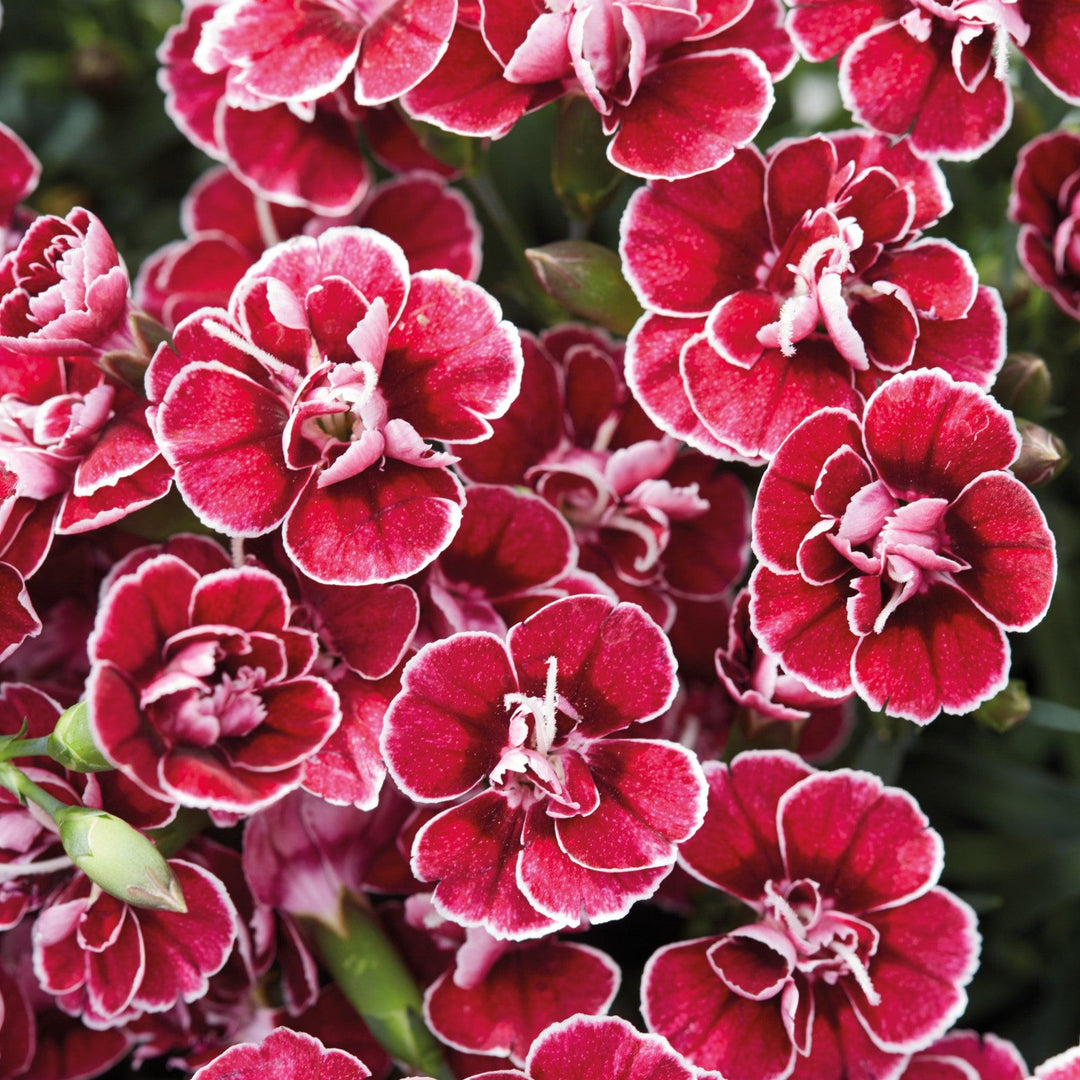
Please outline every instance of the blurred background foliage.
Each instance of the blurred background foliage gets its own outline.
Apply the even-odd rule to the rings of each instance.
[[[971,989],[971,1007],[961,1023],[1015,1039],[1031,1065],[1076,1043],[1080,1033],[1080,581],[1080,470],[1073,466],[1038,493],[1057,538],[1061,572],[1053,607],[1039,629],[1014,639],[1014,676],[1024,680],[1036,703],[1029,717],[1003,734],[967,718],[943,717],[922,731],[902,721],[865,716],[842,762],[874,770],[911,791],[945,837],[947,857],[943,881],[977,907],[984,939],[982,965]],[[102,217],[134,273],[147,253],[179,235],[178,204],[190,184],[209,163],[177,131],[164,112],[153,52],[181,12],[176,0],[7,0],[0,42],[0,118],[21,134],[44,163],[44,176],[31,204],[38,211],[60,213],[79,203]],[[1053,401],[1040,419],[1075,450],[1080,444],[1080,327],[1028,282],[1015,256],[1016,229],[1004,216],[1018,149],[1036,134],[1079,121],[1015,58],[1012,73],[1017,103],[1014,126],[1000,144],[977,162],[945,166],[956,209],[933,232],[952,240],[973,254],[983,281],[1000,289],[1008,310],[1010,348],[1041,355],[1053,373]],[[557,125],[556,106],[528,118],[487,154],[490,178],[525,245],[583,236],[616,247],[619,215],[636,181],[625,177],[590,227],[569,222],[550,181],[551,148]],[[800,66],[777,89],[777,106],[757,144],[765,149],[779,138],[849,127],[851,117],[840,107],[833,68]],[[489,230],[483,281],[506,302],[508,313],[524,325],[535,325],[520,268],[487,211],[480,212]],[[683,931],[674,917],[644,910],[594,933],[597,944],[645,958],[651,949]]]

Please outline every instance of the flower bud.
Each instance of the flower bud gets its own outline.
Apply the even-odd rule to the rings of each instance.
[[[47,738],[47,749],[51,758],[68,769],[80,772],[92,772],[112,770],[113,766],[106,760],[94,743],[88,720],[87,702],[81,701],[63,712],[58,719],[53,732]]]
[[[978,707],[972,714],[981,724],[1000,733],[1006,732],[1026,718],[1032,707],[1025,685],[1022,681],[1013,679],[993,697]]]
[[[613,332],[622,335],[628,334],[643,311],[622,273],[619,257],[609,249],[597,244],[585,241],[565,240],[526,250],[525,254],[537,280],[545,292],[574,313],[587,318]]]
[[[1064,469],[1071,457],[1063,441],[1055,434],[1042,426],[1018,417],[1016,423],[1021,439],[1021,450],[1018,458],[1010,468],[1014,475],[1030,488],[1043,486],[1051,481]]]
[[[1007,356],[992,388],[993,397],[1007,409],[1024,416],[1041,417],[1050,400],[1052,388],[1050,372],[1045,361],[1034,353],[1018,352]]]
[[[552,158],[552,183],[567,213],[573,219],[590,222],[615,194],[625,174],[611,163],[606,156],[607,139],[603,134],[600,117],[591,103],[582,95],[570,95],[560,100]]]
[[[120,900],[134,906],[179,913],[188,911],[179,882],[166,861],[148,838],[121,819],[105,811],[81,806],[58,809],[54,816],[65,852],[83,873],[106,892]]]

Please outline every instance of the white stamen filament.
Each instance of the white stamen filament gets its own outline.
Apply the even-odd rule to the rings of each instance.
[[[287,375],[291,372],[293,377],[290,382],[295,381],[296,371],[239,334],[213,319],[205,319],[202,324],[205,331],[212,336],[228,344],[254,359],[276,375]]]
[[[805,927],[797,914],[787,901],[778,894],[771,891],[769,907],[771,906],[790,934],[800,942],[808,943]]]
[[[882,998],[873,986],[867,968],[859,958],[854,948],[835,940],[829,946],[847,965],[850,973],[862,991],[871,1006],[880,1006]]]
[[[531,713],[535,721],[534,729],[535,749],[542,754],[546,754],[550,751],[557,733],[557,694],[556,690],[557,670],[557,657],[551,656],[548,661],[545,695],[543,702],[532,696],[521,693],[509,693],[504,696],[504,705],[507,709],[519,706]]]

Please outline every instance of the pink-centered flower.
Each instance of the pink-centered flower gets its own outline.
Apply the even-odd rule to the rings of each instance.
[[[315,634],[289,625],[293,607],[281,581],[265,570],[249,567],[203,573],[176,555],[162,553],[115,580],[102,599],[89,648],[92,667],[86,690],[90,720],[96,743],[113,764],[150,794],[185,805],[248,815],[301,785],[305,761],[321,748],[342,719],[338,697],[328,682],[309,673],[318,651]]]
[[[378,3],[326,0],[195,0],[187,5],[183,23],[169,32],[159,52],[161,82],[170,116],[195,145],[226,165],[256,193],[284,206],[304,206],[317,213],[346,214],[355,207],[370,186],[370,172],[358,145],[356,120],[365,106],[392,100],[428,73],[445,50],[456,14],[456,0],[392,0]]]
[[[33,925],[34,967],[42,988],[56,997],[59,1006],[93,1028],[113,1027],[144,1012],[165,1011],[179,1001],[191,1003],[206,993],[209,978],[225,964],[236,937],[236,911],[221,882],[202,868],[177,858],[168,862],[183,890],[187,911],[182,913],[136,908],[100,891],[82,874],[52,897]]]
[[[1018,241],[1018,253],[1025,269],[1037,285],[1049,292],[1059,307],[1074,318],[1080,319],[1080,136],[1070,131],[1058,131],[1035,138],[1021,150],[1013,177],[1009,208],[1009,218],[1021,226]]]
[[[106,229],[93,213],[77,207],[64,218],[44,214],[32,223],[16,247],[0,261],[0,345],[21,354],[100,357],[112,349],[130,348],[134,340],[127,320],[131,310],[128,274]]]
[[[776,0],[666,0],[648,4],[630,0],[559,0],[545,5],[536,0],[481,0],[478,21],[460,19],[445,56],[431,75],[403,97],[404,108],[412,116],[462,134],[501,137],[525,113],[569,92],[585,95],[601,116],[604,134],[612,135],[608,157],[623,170],[641,176],[687,176],[718,166],[755,136],[774,102],[771,81],[787,74],[795,57]]]
[[[745,570],[748,509],[746,491],[738,478],[696,451],[683,449],[654,426],[631,395],[623,376],[623,349],[602,332],[568,323],[522,340],[525,359],[521,394],[494,427],[493,439],[475,446],[455,447],[463,473],[472,479],[509,485],[526,483],[561,512],[572,527],[580,553],[578,566],[603,580],[621,599],[639,604],[666,628],[672,624],[676,597],[716,598]]]
[[[518,337],[489,293],[445,270],[412,273],[399,246],[371,230],[347,227],[330,229],[317,238],[299,237],[272,248],[241,280],[226,311],[202,309],[176,328],[175,351],[160,348],[147,375],[148,392],[156,407],[156,433],[184,500],[207,525],[235,536],[258,536],[282,524],[287,554],[308,577],[326,584],[360,585],[398,580],[426,566],[450,542],[460,522],[463,488],[447,467],[455,458],[431,446],[431,441],[477,442],[491,436],[489,419],[502,415],[518,391],[522,361]]]
[[[703,783],[696,757],[675,743],[610,736],[665,710],[675,694],[674,660],[663,632],[639,607],[592,596],[574,596],[552,603],[510,630],[505,641],[489,632],[464,632],[426,646],[406,665],[401,691],[383,723],[382,748],[397,786],[416,801],[435,803],[464,799],[426,823],[413,842],[413,873],[423,881],[438,880],[433,900],[441,914],[465,926],[482,926],[495,937],[522,940],[578,924],[583,917],[595,922],[621,917],[635,900],[650,896],[674,864],[676,845],[696,830],[703,804]]]
[[[940,1036],[966,1005],[965,986],[975,970],[979,943],[974,914],[967,905],[936,884],[942,868],[942,843],[910,796],[865,772],[816,772],[791,753],[744,752],[730,766],[708,762],[709,802],[704,826],[680,848],[680,861],[694,876],[748,904],[756,919],[724,935],[664,946],[648,962],[641,986],[646,1023],[700,1067],[717,1070],[728,1080],[779,1080],[790,1077],[837,1080],[862,1074],[885,1080],[899,1076],[909,1054]]]
[[[401,246],[413,270],[443,268],[474,281],[480,272],[481,232],[470,202],[435,173],[417,170],[377,184],[353,212],[342,217],[318,217],[306,208],[277,206],[258,196],[221,166],[210,170],[193,186],[181,205],[181,221],[186,239],[173,242],[155,252],[142,264],[134,287],[139,306],[171,328],[200,307],[226,307],[234,287],[265,250],[290,237],[303,234],[315,236],[336,225],[359,225],[380,231]]]
[[[1031,493],[1007,469],[1019,452],[1019,439],[1009,414],[973,385],[953,382],[943,371],[924,371],[897,375],[870,397],[862,421],[844,410],[825,409],[803,422],[782,445],[763,477],[754,512],[754,546],[761,563],[751,579],[751,621],[763,647],[813,690],[831,696],[855,691],[874,708],[924,724],[942,711],[965,713],[1003,687],[1008,677],[1009,649],[1004,630],[1027,630],[1040,621],[1049,606],[1056,570],[1054,540]]]
[[[609,1080],[695,1080],[702,1075],[660,1036],[640,1033],[622,1018],[578,1015],[548,1027],[538,1036],[529,1051],[523,1070],[501,1070],[474,1075],[473,1080],[596,1080],[599,1076]]]
[[[949,243],[920,236],[952,205],[939,168],[914,156],[909,145],[858,131],[782,142],[765,157],[748,147],[719,170],[686,180],[652,182],[632,196],[621,225],[621,251],[626,275],[647,312],[627,341],[627,379],[647,414],[667,432],[715,456],[767,460],[795,425],[819,407],[857,408],[880,382],[907,368],[938,367],[987,389],[1005,357],[1004,312],[997,292],[980,284],[969,256]]]
[[[804,58],[821,61],[840,54],[840,88],[845,105],[859,122],[888,135],[909,134],[916,153],[929,157],[968,160],[979,156],[1003,135],[1012,119],[1012,99],[1007,80],[1009,44],[1016,45],[1042,80],[1058,95],[1075,103],[1080,101],[1080,14],[1072,0],[787,0],[793,8],[787,26]]]

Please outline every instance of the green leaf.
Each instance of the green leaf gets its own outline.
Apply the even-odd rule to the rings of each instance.
[[[1030,723],[1049,729],[1074,734],[1080,734],[1080,711],[1055,702],[1042,699],[1034,698],[1028,719]]]

